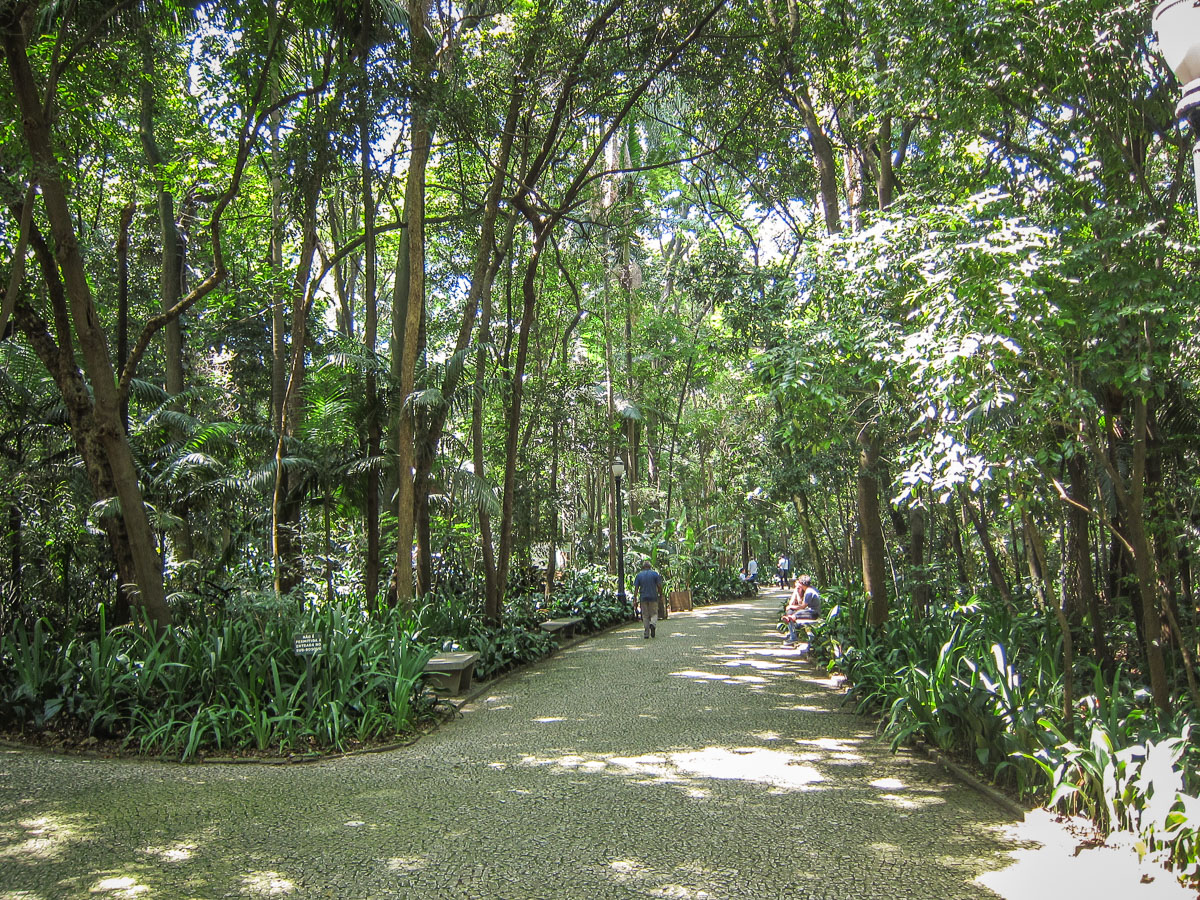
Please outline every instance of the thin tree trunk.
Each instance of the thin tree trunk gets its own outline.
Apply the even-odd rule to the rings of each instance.
[[[524,376],[527,364],[529,340],[535,315],[537,294],[536,277],[541,255],[548,235],[545,229],[535,230],[533,243],[522,283],[522,312],[519,324],[517,350],[509,392],[510,401],[505,444],[505,468],[503,481],[500,538],[498,550],[497,581],[501,592],[505,591],[512,553],[513,511],[515,496],[518,441],[524,392]]]
[[[793,501],[809,553],[812,568],[818,584],[823,586],[829,583],[829,577],[814,527],[812,525],[809,500],[806,493],[802,491],[798,491],[793,494]]]
[[[1170,690],[1167,680],[1162,644],[1162,629],[1160,609],[1158,601],[1158,585],[1150,542],[1145,527],[1144,493],[1145,489],[1148,446],[1148,405],[1144,396],[1134,398],[1133,464],[1131,468],[1129,489],[1117,491],[1119,499],[1124,494],[1126,510],[1126,525],[1129,541],[1132,548],[1142,606],[1147,664],[1155,703],[1162,712],[1169,712],[1171,708]]]
[[[300,536],[302,501],[284,464],[285,442],[296,434],[301,419],[307,354],[307,318],[310,294],[309,281],[317,244],[317,215],[323,162],[319,162],[304,191],[301,247],[291,289],[293,301],[290,369],[284,392],[275,459],[275,481],[272,506],[272,553],[275,569],[275,590],[281,596],[286,596],[302,583],[304,576],[304,564]]]
[[[864,426],[858,434],[859,458],[857,493],[864,589],[869,599],[868,621],[873,626],[880,627],[886,622],[888,615],[885,550],[879,499],[879,487],[876,476],[879,453],[878,443],[873,431],[869,426]]]
[[[131,200],[122,210],[119,222],[116,251],[118,270],[118,304],[117,369],[123,370],[129,358],[129,268],[128,262],[129,232],[136,206]],[[129,429],[129,397],[124,395],[121,404],[121,417],[124,430],[128,435]]]
[[[174,199],[163,179],[165,161],[156,139],[154,120],[155,105],[154,90],[157,67],[149,30],[145,28],[141,29],[142,52],[142,74],[140,90],[140,135],[143,149],[157,188],[157,202],[162,250],[162,263],[160,281],[160,306],[165,313],[178,303],[183,293],[184,248],[175,220]],[[184,390],[182,327],[179,318],[175,316],[164,327],[165,342],[164,355],[167,395],[174,397]]]
[[[974,507],[969,497],[964,496],[961,501],[968,515],[979,539],[984,552],[990,581],[995,589],[1009,609],[1015,611],[1015,606],[1010,588],[1002,566],[994,548],[989,531],[981,515]]]
[[[912,597],[914,610],[921,617],[927,616],[929,609],[929,586],[926,565],[926,527],[927,517],[925,509],[915,505],[910,512],[909,530],[910,540],[910,578],[912,586]]]
[[[369,355],[373,357],[377,348],[378,316],[376,234],[375,224],[376,215],[372,181],[370,135],[368,117],[369,113],[365,74],[367,50],[362,50],[362,64],[364,68],[359,128],[361,176],[363,199],[364,247],[364,302],[366,307],[364,343]],[[367,538],[366,558],[364,562],[364,594],[368,608],[374,607],[377,599],[381,565],[380,534],[380,468],[372,463],[365,474],[364,524]],[[366,454],[372,462],[380,457],[382,438],[377,380],[373,367],[366,373],[367,441]]]
[[[952,498],[948,504],[946,516],[950,541],[956,564],[956,570],[959,587],[964,590],[968,589],[969,585],[964,548],[962,543],[961,518],[956,505]]]
[[[1022,526],[1028,550],[1027,563],[1031,582],[1043,608],[1052,608],[1060,633],[1062,644],[1063,698],[1062,719],[1069,735],[1073,730],[1074,683],[1073,676],[1074,657],[1072,632],[1065,608],[1067,595],[1064,590],[1056,601],[1053,597],[1050,575],[1048,571],[1044,539],[1026,508],[1022,513]]]
[[[485,478],[484,444],[483,439],[483,407],[488,369],[488,348],[491,342],[491,322],[492,300],[490,292],[481,296],[474,388],[472,403],[471,434],[472,457],[475,476],[483,482]],[[485,618],[490,622],[499,622],[501,613],[501,600],[496,569],[490,512],[481,507],[479,514],[480,537],[484,577]]]
[[[429,0],[407,0],[409,31],[413,36],[411,66],[414,86],[411,96],[412,146],[406,182],[405,213],[409,244],[408,273],[409,288],[403,322],[394,322],[394,337],[401,347],[400,389],[401,407],[398,420],[397,463],[397,559],[393,578],[396,600],[405,608],[411,605],[413,594],[413,541],[415,522],[414,469],[415,457],[415,418],[410,399],[415,387],[415,376],[425,298],[425,180],[432,139],[425,94],[431,85],[430,70],[430,49],[427,44]]]
[[[556,571],[558,538],[560,525],[559,514],[559,488],[558,483],[560,423],[557,418],[553,421],[552,442],[552,452],[550,478],[551,523],[549,538],[549,548],[546,568],[545,597],[550,598],[553,592]]]
[[[1071,485],[1071,502],[1067,507],[1068,528],[1067,535],[1068,549],[1073,571],[1073,583],[1081,606],[1087,610],[1091,628],[1093,650],[1097,662],[1105,672],[1112,672],[1112,658],[1106,635],[1106,625],[1100,605],[1092,570],[1089,535],[1089,517],[1083,499],[1090,495],[1086,465],[1083,457],[1076,455],[1066,461]]]

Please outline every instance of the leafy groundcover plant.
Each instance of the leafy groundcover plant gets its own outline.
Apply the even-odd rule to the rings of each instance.
[[[894,748],[905,742],[921,742],[976,765],[999,785],[1015,790],[1022,799],[1090,818],[1102,834],[1124,833],[1141,854],[1153,856],[1194,884],[1200,877],[1200,798],[1194,723],[1186,713],[1167,719],[1157,714],[1148,693],[1119,670],[1107,678],[1094,663],[1080,663],[1075,682],[1090,672],[1092,691],[1074,704],[1070,721],[1063,721],[1061,658],[1056,631],[1038,618],[1015,615],[1001,606],[975,602],[941,607],[922,617],[898,610],[881,631],[867,626],[865,605],[835,588],[828,590],[829,613],[814,631],[812,656],[845,675],[860,711],[877,714]]]
[[[0,638],[0,727],[30,733],[52,733],[67,741],[115,743],[119,748],[187,760],[201,754],[275,754],[321,750],[341,751],[410,733],[422,702],[417,687],[430,651],[416,643],[414,620],[389,609],[368,614],[354,603],[319,607],[307,606],[290,615],[233,613],[212,615],[157,634],[146,622],[110,629],[100,608],[98,628],[79,637],[73,627],[58,632],[44,619]],[[321,650],[312,658],[311,705],[305,662],[293,649],[297,633],[317,634]]]

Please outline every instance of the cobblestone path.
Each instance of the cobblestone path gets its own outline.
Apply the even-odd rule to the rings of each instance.
[[[790,898],[996,898],[976,877],[1008,865],[1012,841],[1000,834],[1009,814],[920,757],[890,754],[869,721],[856,717],[813,667],[782,646],[775,628],[782,594],[774,590],[748,602],[671,615],[651,641],[633,624],[580,642],[482,692],[454,721],[406,749],[295,766],[169,764],[65,758],[17,750],[0,751],[0,896],[1,900],[100,897],[177,898],[255,897],[606,900],[610,898]]]

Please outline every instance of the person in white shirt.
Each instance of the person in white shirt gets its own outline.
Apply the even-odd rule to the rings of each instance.
[[[756,558],[752,557],[749,561],[746,571],[747,573],[747,580],[752,583],[757,583],[757,578],[759,567]]]

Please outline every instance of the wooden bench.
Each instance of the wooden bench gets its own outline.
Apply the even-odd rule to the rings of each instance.
[[[474,665],[480,654],[473,651],[452,651],[437,654],[431,657],[424,668],[428,684],[437,694],[456,695],[469,689],[472,681]]]
[[[585,621],[582,617],[569,617],[565,618],[553,619],[541,623],[540,627],[545,631],[551,634],[557,639],[571,639],[574,635],[576,627]]]

